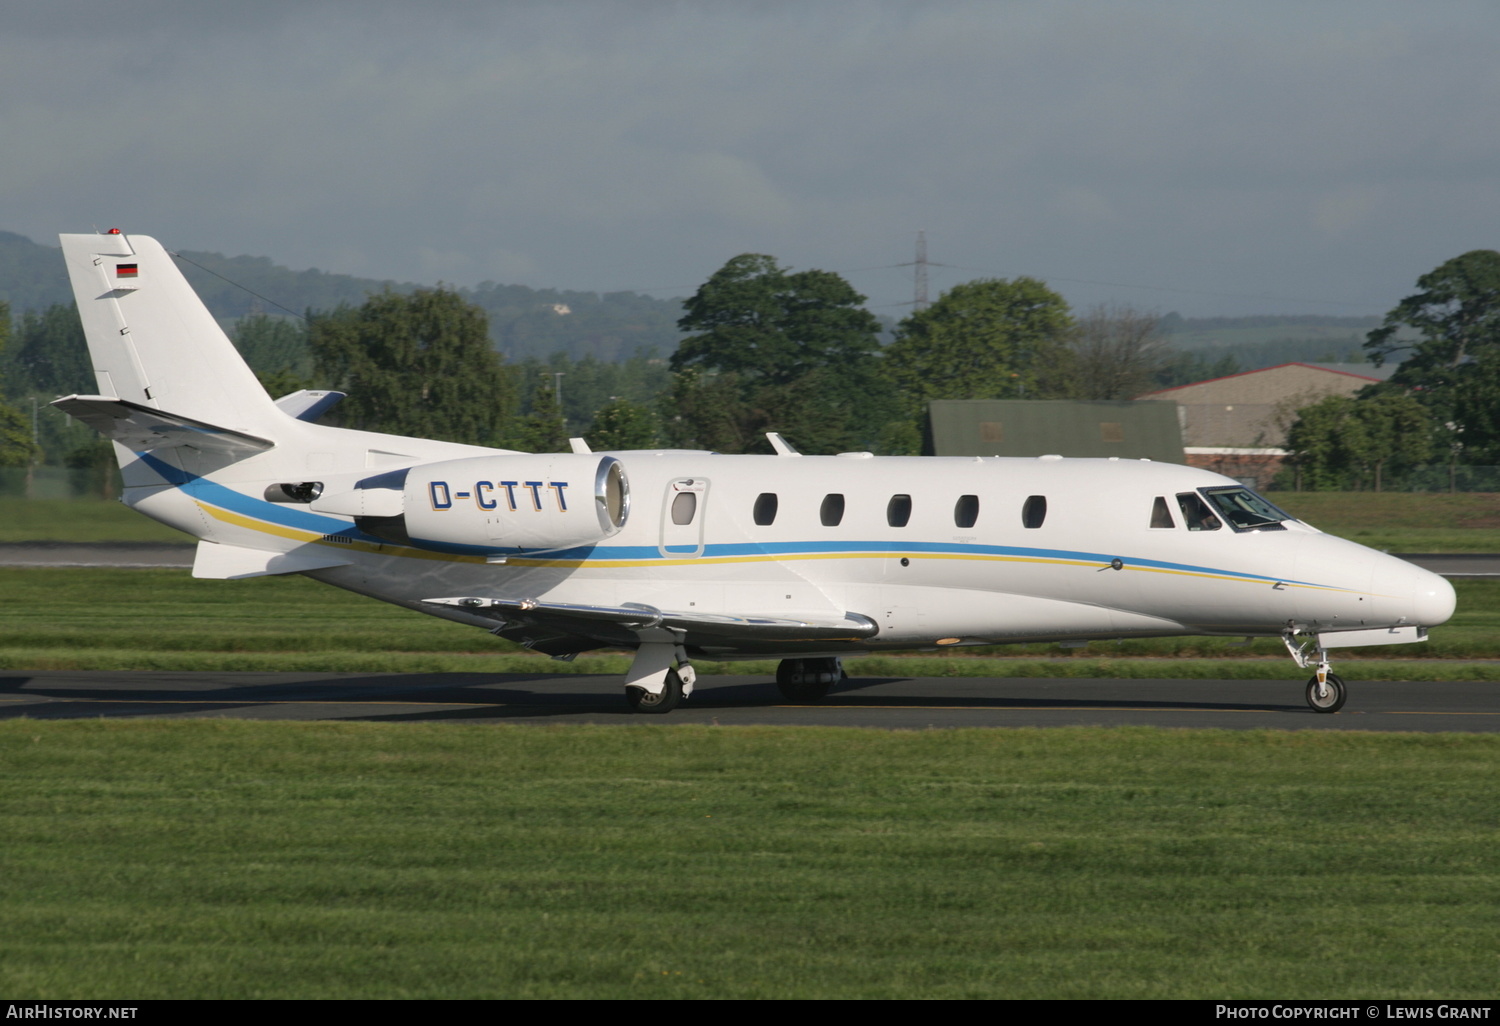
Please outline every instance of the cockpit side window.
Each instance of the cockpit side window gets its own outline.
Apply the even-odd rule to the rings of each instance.
[[[1220,516],[1237,532],[1272,530],[1285,530],[1283,521],[1294,519],[1265,499],[1244,486],[1224,486],[1226,487],[1200,489],[1202,493]]]
[[[1175,524],[1170,512],[1166,498],[1161,495],[1154,499],[1150,523],[1151,529],[1175,529]]]
[[[1196,492],[1177,493],[1176,498],[1185,523],[1189,531],[1217,531],[1223,524]]]

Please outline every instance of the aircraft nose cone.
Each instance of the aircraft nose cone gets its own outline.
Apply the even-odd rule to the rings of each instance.
[[[1412,572],[1407,591],[1412,612],[1408,614],[1420,626],[1429,627],[1439,625],[1450,619],[1454,612],[1456,604],[1456,593],[1450,581],[1420,567],[1411,566]]]

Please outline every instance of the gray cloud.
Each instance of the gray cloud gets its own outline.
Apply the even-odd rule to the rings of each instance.
[[[1492,58],[1500,12],[1487,5],[1366,3],[1210,5],[1180,3],[448,4],[369,3],[77,4],[9,10],[0,46],[1,226],[40,238],[97,224],[156,234],[173,246],[270,255],[284,263],[385,277],[470,283],[486,279],[573,288],[690,288],[739,251],[770,252],[786,263],[843,270],[889,314],[910,298],[909,270],[857,270],[909,261],[915,230],[927,229],[939,287],[982,274],[1050,276],[1076,304],[1111,299],[1191,313],[1382,311],[1410,290],[1415,276],[1463,250],[1496,245],[1500,72]],[[1084,284],[1078,279],[1154,287],[1133,289]]]

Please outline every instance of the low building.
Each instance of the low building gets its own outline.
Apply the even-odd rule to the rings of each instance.
[[[1186,463],[1230,476],[1258,489],[1267,488],[1280,470],[1287,453],[1283,447],[1298,410],[1333,395],[1350,396],[1392,374],[1395,365],[1289,363],[1148,393],[1137,401],[1171,401],[1176,403]]]
[[[1169,402],[1038,400],[942,400],[929,403],[931,454],[941,456],[1007,456],[1032,457],[1049,454],[1077,457],[1112,457],[1182,463],[1184,458],[1176,405]]]

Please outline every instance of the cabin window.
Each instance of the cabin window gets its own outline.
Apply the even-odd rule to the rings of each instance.
[[[774,523],[777,514],[779,502],[778,497],[775,493],[761,493],[756,499],[753,510],[754,524],[761,526],[768,526]]]
[[[1151,529],[1172,529],[1176,527],[1165,497],[1160,496],[1155,498],[1153,505],[1150,523]]]
[[[1023,526],[1029,529],[1040,528],[1044,523],[1047,513],[1047,500],[1045,496],[1034,495],[1027,498],[1023,506],[1022,514]]]
[[[954,508],[954,518],[955,526],[966,529],[974,527],[979,513],[979,498],[975,495],[962,495],[957,501]]]
[[[692,523],[696,512],[697,500],[696,492],[680,492],[673,498],[671,506],[671,518],[674,525],[687,525]]]
[[[1282,521],[1294,519],[1254,492],[1244,487],[1229,486],[1225,487],[1203,489],[1202,493],[1212,505],[1220,516],[1237,532],[1264,530],[1285,530]]]
[[[845,498],[843,494],[831,493],[824,497],[820,509],[820,519],[823,526],[837,526],[841,523],[845,510]]]
[[[908,524],[912,510],[911,495],[901,494],[892,496],[887,506],[887,520],[889,525],[893,527],[904,527]]]
[[[1220,519],[1212,512],[1197,493],[1190,492],[1177,494],[1178,506],[1189,531],[1218,531],[1222,526]]]

